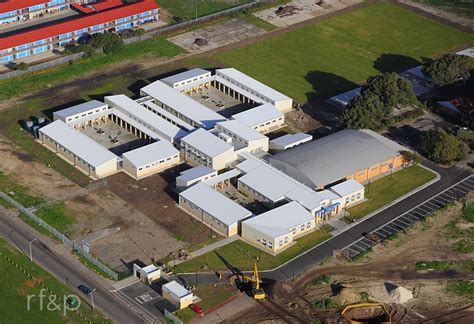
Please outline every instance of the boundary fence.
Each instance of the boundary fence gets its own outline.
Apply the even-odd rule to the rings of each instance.
[[[119,279],[119,274],[114,271],[97,259],[90,254],[84,251],[81,246],[76,243],[70,239],[64,234],[55,229],[22,205],[8,195],[1,191],[0,192],[0,198],[5,200],[16,208],[30,219],[39,225],[46,230],[52,235],[59,240],[63,242],[64,246],[69,249],[76,252],[85,258],[95,266],[116,281],[120,280]]]
[[[142,35],[124,39],[124,44],[130,44],[138,41],[142,41],[168,33],[189,28],[193,26],[226,16],[231,16],[247,9],[254,9],[261,5],[262,1],[256,0],[251,2],[227,9],[219,12],[176,24],[167,26],[153,31],[148,32]],[[1,74],[0,75],[0,80],[4,80],[17,77],[28,73],[35,72],[74,61],[82,58],[85,53],[80,52],[35,65],[29,66],[28,69],[20,71],[13,71]]]
[[[180,319],[175,315],[166,309],[164,309],[164,316],[169,319],[175,324],[183,324],[183,321]]]

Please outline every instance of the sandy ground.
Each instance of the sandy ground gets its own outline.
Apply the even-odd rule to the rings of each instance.
[[[190,32],[185,33],[169,38],[168,40],[192,53],[204,52],[209,50],[228,45],[265,33],[265,31],[252,24],[250,24],[238,19],[232,19]],[[201,46],[194,44],[194,43],[197,38],[205,39],[208,43],[205,45]]]
[[[65,178],[55,171],[41,163],[36,162],[30,155],[14,148],[13,144],[8,140],[0,135],[0,170],[17,182],[25,185],[30,188],[30,192],[47,200],[54,199],[62,197],[66,197],[79,187],[71,181]]]
[[[278,6],[253,13],[254,15],[278,27],[286,27],[312,18],[348,7],[364,1],[360,0],[326,0],[322,1],[308,0],[294,0],[284,5],[284,7],[294,7],[294,9],[284,14],[277,15]]]
[[[333,296],[342,288],[346,289],[343,296],[347,303],[357,302],[361,292],[367,292],[371,301],[391,302],[386,290],[388,285],[403,286],[413,293],[414,298],[403,305],[391,303],[395,322],[417,322],[455,310],[453,314],[439,319],[448,320],[459,316],[471,323],[474,318],[474,309],[470,306],[469,301],[451,293],[446,290],[446,280],[454,278],[474,279],[474,274],[460,271],[433,271],[423,272],[414,270],[416,262],[431,260],[450,260],[465,261],[472,260],[474,255],[455,252],[452,247],[456,240],[450,239],[446,224],[460,213],[461,204],[457,204],[446,211],[439,213],[424,223],[419,223],[398,239],[377,245],[365,259],[355,262],[333,259],[329,260],[323,265],[305,274],[294,282],[279,283],[268,289],[269,298],[239,315],[226,319],[227,323],[263,322],[267,321],[305,323],[317,318],[321,320],[335,321],[341,319],[337,309],[318,311],[311,309],[312,302]],[[313,286],[312,281],[320,275],[330,275],[332,285]],[[342,292],[335,299],[341,298]],[[464,226],[462,221],[458,226]]]

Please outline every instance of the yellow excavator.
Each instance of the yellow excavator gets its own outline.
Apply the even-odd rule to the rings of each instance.
[[[254,265],[252,277],[244,276],[241,277],[246,281],[252,283],[252,292],[253,298],[257,300],[264,299],[266,298],[266,294],[264,290],[260,287],[261,281],[259,277],[258,271],[256,262]]]

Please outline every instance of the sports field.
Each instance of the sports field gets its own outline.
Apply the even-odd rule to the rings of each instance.
[[[46,323],[50,324],[57,323],[88,323],[89,321],[93,323],[109,323],[82,300],[79,310],[83,317],[72,311],[66,311],[65,316],[63,312],[63,296],[67,296],[74,293],[64,286],[48,273],[34,263],[31,263],[28,258],[1,239],[0,238],[0,323]],[[39,296],[43,287],[43,285],[61,299],[54,299],[49,291],[44,291],[43,305]],[[55,300],[55,305],[49,303],[49,310],[47,305],[51,300]],[[24,273],[15,266],[18,266],[26,272]],[[38,281],[33,280],[32,277],[36,278]],[[59,306],[61,311],[57,310]]]
[[[388,71],[400,71],[417,65],[420,60],[456,48],[473,41],[474,36],[428,19],[394,5],[382,1],[339,16],[283,34],[279,34],[260,42],[218,54],[215,58],[224,65],[235,67],[301,102],[329,97],[354,87],[372,75]]]

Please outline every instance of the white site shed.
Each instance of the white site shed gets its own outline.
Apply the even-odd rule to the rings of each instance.
[[[287,134],[270,141],[269,146],[270,150],[274,151],[275,152],[283,151],[298,145],[311,141],[313,137],[310,135],[305,133],[299,132],[300,133],[292,134]]]
[[[152,264],[144,267],[140,267],[140,266],[134,263],[133,266],[133,272],[134,276],[138,278],[145,283],[149,285],[160,278],[161,276],[161,270],[154,265]]]
[[[180,309],[186,308],[188,306],[193,303],[193,293],[181,285],[177,282],[173,280],[173,281],[167,283],[162,286],[162,294],[163,298],[169,301],[173,304]]]
[[[117,172],[118,157],[107,149],[83,133],[59,120],[57,120],[39,129],[39,139],[41,143],[52,150],[64,159],[88,175],[96,178],[100,178]]]
[[[180,162],[179,151],[169,142],[162,140],[133,150],[125,153],[122,155],[123,161],[123,169],[132,176],[137,179],[145,177],[164,170],[176,165]]]
[[[224,195],[213,189],[209,185],[199,182],[179,194],[179,205],[198,219],[202,221],[213,229],[218,231],[226,236],[238,235],[239,225],[241,221],[252,216],[252,212],[246,209]]]
[[[315,228],[315,221],[313,216],[303,207],[298,203],[293,201],[264,213],[253,217],[242,222],[242,238],[243,238],[258,246],[269,250],[272,252],[278,252],[293,242],[293,238],[304,235]]]

